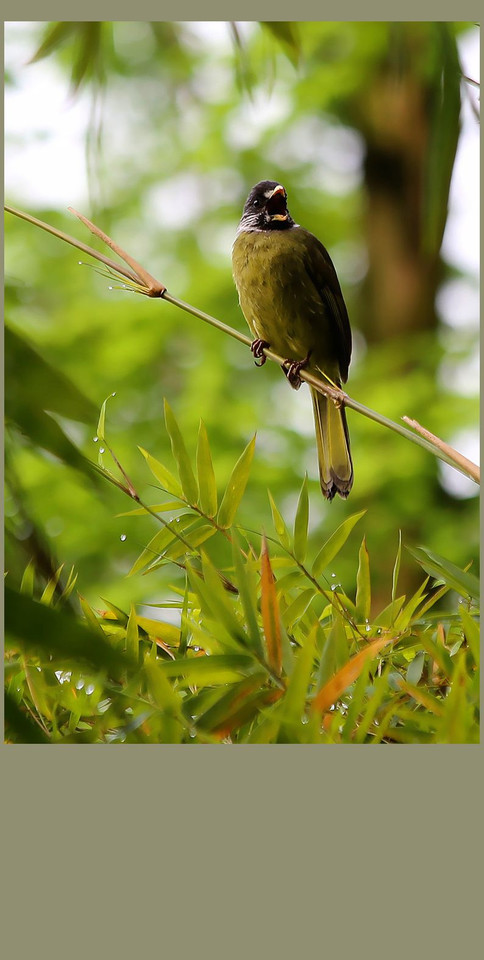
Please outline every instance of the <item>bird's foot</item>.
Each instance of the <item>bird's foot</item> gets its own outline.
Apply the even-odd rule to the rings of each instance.
[[[308,365],[312,351],[309,351],[306,357],[301,361],[286,360],[282,366],[282,368],[291,386],[296,390],[300,388],[302,381],[300,375],[300,371]]]
[[[266,357],[264,353],[264,349],[270,347],[269,343],[263,339],[257,338],[251,344],[250,348],[252,353],[255,359],[255,363],[258,367],[264,365],[266,361]]]

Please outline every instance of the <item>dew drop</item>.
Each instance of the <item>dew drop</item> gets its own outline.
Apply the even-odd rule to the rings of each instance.
[[[77,690],[81,690],[84,686],[84,681],[83,679],[79,679],[76,683],[76,688]]]
[[[104,446],[99,448],[99,453],[102,454],[104,454],[105,450]]]
[[[93,442],[96,443],[99,441],[99,437],[98,436],[94,436],[93,438]]]
[[[192,729],[191,729],[189,733],[190,738],[195,738],[196,736],[196,730]]]
[[[112,291],[114,289],[112,285],[109,285],[108,288],[108,290]]]
[[[199,646],[194,646],[193,648],[194,652],[199,652],[200,648]]]
[[[95,688],[94,684],[91,683],[86,686],[86,690],[85,691],[87,695],[91,695],[94,692]]]
[[[301,718],[301,723],[303,724],[307,724],[309,721],[307,716],[305,715],[304,714]]]
[[[332,572],[331,574],[331,578],[335,578],[336,577],[336,573]]]
[[[111,396],[114,398],[116,395],[116,391],[112,392]]]
[[[127,538],[127,535],[123,533],[124,534],[120,535],[120,541],[125,542]]]

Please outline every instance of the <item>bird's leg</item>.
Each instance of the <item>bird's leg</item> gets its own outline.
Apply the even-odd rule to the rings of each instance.
[[[255,363],[258,367],[264,365],[266,361],[266,357],[264,353],[264,348],[270,347],[269,343],[263,339],[257,338],[251,344],[250,348],[252,353],[255,359]],[[256,362],[259,360],[261,362]]]
[[[299,361],[286,360],[282,366],[282,368],[291,386],[296,390],[300,388],[302,381],[299,375],[301,369],[303,369],[308,366],[312,351],[311,349],[303,360]]]

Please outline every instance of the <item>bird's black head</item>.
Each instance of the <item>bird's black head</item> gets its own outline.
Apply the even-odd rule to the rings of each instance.
[[[283,186],[275,181],[261,181],[252,188],[245,204],[242,217],[239,225],[238,232],[246,231],[277,230],[291,228],[294,224],[287,207],[287,195]]]

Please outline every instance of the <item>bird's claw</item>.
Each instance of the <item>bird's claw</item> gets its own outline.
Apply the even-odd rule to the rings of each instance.
[[[266,357],[264,353],[264,349],[270,347],[269,343],[263,339],[257,338],[251,344],[250,348],[252,353],[255,359],[255,365],[260,367],[266,363]],[[259,360],[261,362],[256,362]]]
[[[301,386],[302,380],[299,374],[301,370],[307,366],[311,355],[311,350],[306,357],[302,361],[286,360],[285,361],[282,368],[290,384],[294,389],[298,390]]]

